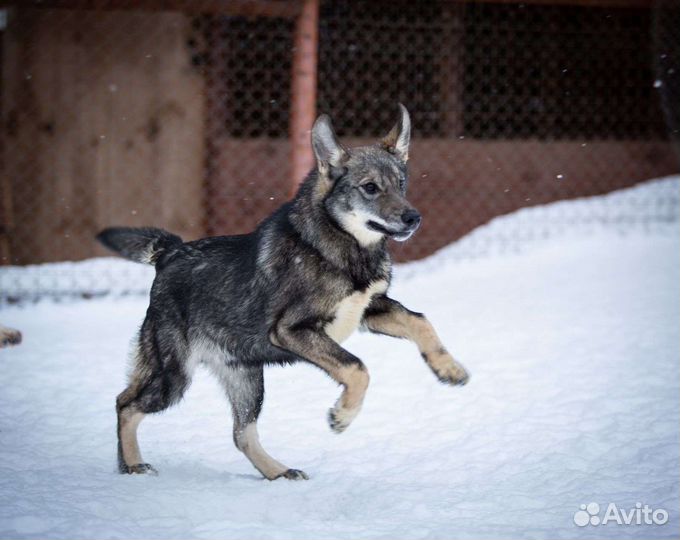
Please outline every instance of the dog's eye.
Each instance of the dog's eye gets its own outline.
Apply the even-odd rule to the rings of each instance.
[[[367,194],[375,194],[378,190],[378,188],[376,184],[372,182],[368,182],[370,183],[363,184],[362,187]]]

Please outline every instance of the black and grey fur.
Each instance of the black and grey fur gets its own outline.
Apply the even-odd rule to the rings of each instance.
[[[375,146],[346,149],[336,139],[328,116],[318,117],[311,134],[317,166],[305,179],[295,197],[262,222],[254,232],[244,235],[208,238],[185,243],[178,237],[158,229],[107,228],[97,236],[104,245],[133,260],[155,264],[157,274],[151,291],[150,304],[140,332],[129,386],[117,397],[120,472],[127,473],[155,472],[141,457],[135,432],[145,414],[161,411],[180,400],[189,385],[196,365],[203,362],[220,379],[233,408],[235,444],[266,478],[307,478],[306,474],[277,462],[260,447],[256,426],[264,396],[263,367],[268,364],[289,364],[302,360],[318,366],[343,387],[342,394],[328,415],[330,426],[336,433],[345,430],[360,410],[370,378],[363,362],[338,344],[360,326],[379,334],[408,338],[417,344],[424,359],[443,383],[464,384],[469,375],[452,359],[423,315],[408,310],[387,295],[391,274],[391,261],[386,249],[387,237],[405,241],[419,226],[420,215],[405,198],[410,124],[408,112],[400,104],[401,116],[393,130]]]

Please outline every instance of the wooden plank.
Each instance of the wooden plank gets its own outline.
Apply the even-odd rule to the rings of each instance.
[[[0,6],[17,6],[41,8],[120,10],[164,11],[182,11],[186,13],[210,13],[240,16],[256,16],[294,18],[300,13],[301,1],[293,0],[131,0],[0,0]],[[589,7],[651,8],[655,5],[653,0],[450,0],[451,3],[494,3],[536,5],[567,5]]]
[[[462,100],[463,92],[462,88],[464,77],[464,34],[465,30],[463,21],[465,6],[459,3],[446,3],[442,8],[442,16],[441,23],[443,27],[438,36],[443,54],[439,55],[440,73],[440,96],[442,127],[442,132],[449,137],[457,137],[463,133],[463,104]]]
[[[41,247],[39,260],[78,259],[86,257],[92,253],[92,232],[96,227],[96,194],[92,183],[105,167],[105,163],[89,160],[89,141],[82,141],[87,122],[88,127],[100,131],[104,129],[105,118],[103,109],[91,93],[94,89],[84,81],[83,70],[92,70],[88,52],[83,46],[81,40],[80,21],[76,17],[65,16],[52,12],[41,14],[40,30],[53,42],[52,62],[53,78],[48,88],[38,90],[46,115],[43,121],[49,128],[45,133],[49,138],[49,153],[51,160],[51,175],[43,179],[44,189],[41,201],[45,206],[44,213],[51,213],[55,220],[52,230],[41,231],[47,238]],[[46,54],[41,51],[35,51],[40,58]],[[98,73],[91,71],[87,74],[96,77]],[[33,227],[37,229],[43,228],[33,223]]]
[[[10,239],[13,263],[23,262],[25,253],[35,260],[41,260],[48,246],[58,241],[57,233],[52,233],[57,229],[60,201],[51,195],[55,185],[53,173],[53,152],[49,142],[52,136],[50,93],[44,89],[52,89],[54,82],[54,53],[57,47],[55,33],[43,32],[45,14],[30,16],[23,12],[11,13],[7,30],[4,34],[4,67],[3,117],[5,121],[5,134],[4,156],[5,170],[13,197],[15,224]],[[37,223],[37,228],[28,223]],[[48,200],[53,202],[51,209]]]
[[[102,227],[112,225],[154,225],[169,228],[189,239],[202,236],[204,144],[203,80],[190,64],[190,53],[185,49],[191,22],[181,13],[108,12],[16,10],[8,28],[5,80],[7,87],[2,104],[8,127],[4,157],[14,196],[16,225],[11,241],[14,262],[21,264],[61,260],[75,260],[106,253],[94,243],[93,236]]]
[[[625,8],[646,8],[651,9],[654,5],[653,0],[454,0],[458,2],[469,3],[485,3],[508,4],[512,4],[556,6],[602,7]]]
[[[172,31],[166,28],[156,16],[133,12],[77,14],[83,26],[89,27],[83,46],[88,55],[87,63],[93,67],[95,76],[86,88],[89,99],[86,115],[95,121],[85,124],[84,142],[88,145],[89,159],[96,169],[91,186],[97,191],[97,228],[113,225],[141,226],[151,223],[161,223],[161,181],[158,177],[158,153],[156,137],[159,128],[155,120],[155,109],[165,90],[159,87],[158,72],[161,34]],[[154,20],[160,30],[154,31]],[[100,248],[98,254],[107,253]]]
[[[85,10],[178,11],[195,14],[206,13],[230,15],[234,16],[292,18],[296,17],[300,11],[300,1],[294,0],[146,0],[0,0],[0,6],[10,6],[27,8]]]
[[[137,226],[150,224],[167,228],[187,239],[203,236],[204,130],[204,105],[203,78],[190,64],[190,56],[185,46],[190,30],[190,18],[178,13],[155,14],[126,12],[105,14],[89,21],[93,29],[91,37],[107,35],[108,52],[97,57],[106,56],[108,64],[99,76],[97,102],[105,105],[106,119],[100,131],[90,131],[88,140],[96,142],[97,163],[104,164],[96,175],[98,196],[97,228],[117,224]],[[93,43],[88,49],[101,50],[101,46]]]
[[[190,63],[190,57],[185,46],[190,30],[190,20],[186,16],[179,19],[172,13],[160,14],[162,27],[173,29],[161,35],[158,45],[162,53],[159,57],[158,84],[160,88],[172,88],[172,95],[166,95],[157,103],[154,120],[158,123],[159,131],[156,143],[158,166],[156,177],[160,182],[162,222],[174,232],[186,239],[196,239],[204,234],[205,152],[205,99],[204,78]]]
[[[8,265],[11,259],[10,236],[14,226],[13,209],[11,186],[6,172],[4,160],[5,149],[4,146],[5,137],[0,135],[0,265]],[[3,56],[3,42],[2,35],[5,28],[0,28],[0,104],[3,102],[2,96],[4,83]],[[1,125],[5,126],[5,119],[3,116]]]

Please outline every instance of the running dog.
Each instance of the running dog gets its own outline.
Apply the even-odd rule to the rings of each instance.
[[[270,364],[291,364],[301,360],[319,367],[344,389],[327,417],[332,431],[343,432],[360,411],[370,378],[364,363],[339,344],[360,326],[375,333],[412,340],[439,381],[456,386],[467,383],[468,372],[448,353],[425,316],[409,310],[387,295],[391,277],[391,260],[387,250],[387,238],[405,242],[418,228],[422,217],[406,198],[408,154],[411,126],[408,110],[400,103],[400,117],[392,131],[375,145],[346,149],[338,140],[327,115],[319,116],[310,135],[317,164],[302,183],[295,197],[268,217],[250,234],[207,238],[185,243],[177,236],[157,228],[107,228],[96,237],[105,246],[134,261],[152,264],[157,268],[148,310],[137,340],[129,386],[117,397],[119,469],[121,473],[157,473],[153,467],[143,461],[137,441],[137,428],[146,414],[159,412],[178,402],[188,387],[197,364],[206,364],[221,382],[232,405],[234,444],[266,478],[308,479],[305,473],[274,460],[260,445],[256,425],[264,397],[263,366]]]

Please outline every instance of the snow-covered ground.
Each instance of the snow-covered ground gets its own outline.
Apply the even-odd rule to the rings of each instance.
[[[61,303],[46,302],[3,308],[0,322],[23,330],[24,344],[0,352],[0,538],[409,538],[676,538],[680,533],[680,278],[680,227],[676,211],[650,228],[621,228],[594,223],[586,233],[577,227],[513,253],[495,253],[461,261],[455,244],[426,261],[399,269],[391,294],[413,309],[426,312],[450,349],[472,373],[468,386],[452,389],[437,383],[410,343],[366,334],[354,334],[345,346],[366,361],[372,376],[363,411],[343,435],[330,432],[324,417],[340,391],[324,374],[305,364],[266,370],[267,397],[259,428],[264,447],[276,458],[311,475],[309,482],[264,481],[231,443],[231,413],[214,379],[200,371],[181,406],[144,421],[139,431],[145,458],[159,469],[160,477],[116,475],[114,397],[123,388],[128,345],[144,314],[145,299],[116,297]],[[669,513],[664,525],[575,525],[574,516],[582,504],[599,503],[601,520],[610,502],[627,513],[639,503]],[[509,228],[525,215],[521,212],[501,218]],[[677,193],[678,179],[665,181]],[[573,211],[588,201],[571,201]]]

